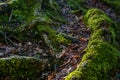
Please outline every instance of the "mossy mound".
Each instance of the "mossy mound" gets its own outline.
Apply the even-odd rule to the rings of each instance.
[[[24,80],[28,79],[33,80],[37,78],[39,74],[45,67],[46,62],[32,57],[17,56],[11,56],[13,57],[1,58],[0,59],[0,76],[1,80],[3,78],[9,77],[10,79],[8,80],[19,80],[23,79],[21,80],[26,79]]]
[[[112,69],[112,71],[114,70],[116,66],[115,64],[117,64],[117,57],[118,51],[110,45],[107,43],[100,41],[97,42],[96,39],[90,46],[89,44],[89,49],[88,49],[86,54],[84,56],[81,62],[75,71],[74,71],[67,76],[66,80],[109,80],[109,76],[111,72]]]
[[[110,75],[112,70],[113,72],[115,68],[116,68],[118,56],[119,55],[119,51],[111,45],[114,43],[115,39],[114,24],[111,19],[106,16],[105,13],[97,9],[89,9],[85,16],[85,20],[87,24],[91,29],[92,31],[90,39],[88,45],[86,49],[86,52],[82,59],[82,60],[75,71],[71,72],[66,78],[66,80],[110,80],[109,74]],[[110,39],[110,41],[108,40],[106,39]]]
[[[91,34],[93,39],[93,35],[94,37],[95,38],[99,36],[99,38],[103,38],[101,37],[107,38],[108,37],[109,39],[110,40],[106,39],[109,41],[111,41],[111,43],[115,43],[115,36],[116,38],[115,31],[116,26],[117,27],[114,21],[113,21],[108,17],[107,16],[104,12],[97,9],[90,9],[86,14],[84,17],[85,18],[85,22],[88,26],[89,27],[90,27],[93,34]]]

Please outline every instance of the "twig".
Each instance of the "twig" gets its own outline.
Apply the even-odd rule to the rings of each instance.
[[[11,21],[12,17],[13,13],[12,15],[13,10],[14,9],[12,9],[9,19],[9,23]]]
[[[11,40],[6,36],[6,32],[4,34],[0,31],[0,33],[4,36],[6,44],[9,46],[8,41],[10,41],[14,45],[14,42]],[[5,30],[4,26],[2,25],[2,27]],[[7,40],[9,40],[7,41]]]

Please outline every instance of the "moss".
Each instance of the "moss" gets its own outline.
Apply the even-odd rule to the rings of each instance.
[[[14,11],[12,11],[14,19],[17,20],[21,21],[24,20],[25,20],[29,17],[34,15],[34,10],[36,6],[33,4],[37,4],[35,2],[35,0],[32,0],[32,5],[30,1],[29,3],[30,0],[25,0],[27,1],[22,0],[24,1],[18,0],[17,0],[15,1],[11,4],[10,3],[11,9]]]
[[[92,8],[94,9],[90,9],[86,14],[84,17],[84,19],[87,25],[90,25],[88,26],[95,30],[99,28],[103,27],[111,26],[111,28],[113,23],[115,23],[108,17],[107,16],[104,12],[100,10],[95,8],[96,9]],[[108,28],[109,28],[110,27],[108,27]]]
[[[79,80],[109,80],[108,78],[112,69],[112,72],[116,67],[117,61],[117,57],[119,54],[119,52],[113,47],[108,43],[107,42],[103,42],[103,40],[97,39],[99,40],[94,40],[90,41],[88,46],[87,48],[87,52],[83,57],[81,62],[78,66],[76,70],[69,74],[67,78],[65,79],[68,80],[72,80],[74,79],[70,79],[73,77],[78,79]]]
[[[6,4],[6,2],[4,3],[0,3],[3,5],[1,13],[2,13],[0,17],[4,20],[0,20],[0,21],[4,22],[8,22],[11,15],[12,15],[10,22],[16,22],[14,21],[19,22],[23,22],[24,21],[29,17],[34,15],[34,10],[36,6],[36,5],[33,4],[38,4],[34,1],[36,0],[32,0],[32,5],[29,1],[31,0],[22,0],[24,1],[18,0],[12,0],[8,1]]]
[[[99,32],[101,30],[103,31],[101,31],[103,36],[107,35],[106,36],[105,39],[109,34],[112,39],[112,42],[115,43],[115,37],[116,37],[114,29],[116,28],[115,22],[114,22],[108,17],[107,16],[104,12],[97,9],[90,9],[86,14],[84,17],[86,24],[91,28],[94,33],[95,34]]]
[[[4,58],[0,58],[0,75],[1,79],[2,77],[4,78],[9,76],[10,78],[10,80],[17,80],[15,79],[19,80],[23,79],[27,79],[30,78],[28,79],[32,80],[36,79],[38,74],[45,68],[45,63],[46,65],[45,61],[42,61],[38,59],[30,57],[18,56],[11,56],[13,57]]]
[[[60,25],[64,23],[66,23],[66,22],[63,18],[62,16],[61,18],[60,7],[59,9],[58,5],[55,0],[22,0],[24,1],[18,0],[12,0],[7,4],[9,4],[10,12],[11,15],[12,13],[12,17],[10,22],[15,22],[15,23],[17,22],[19,23],[20,21],[20,25],[16,27],[14,27],[14,33],[13,30],[9,31],[12,36],[16,36],[17,34],[17,38],[21,41],[23,41],[23,42],[28,40],[28,36],[31,35],[35,35],[34,34],[38,36],[38,37],[42,37],[40,36],[44,33],[47,33],[48,37],[51,42],[51,43],[54,47],[58,49],[58,46],[61,44],[65,44],[65,45],[71,42],[65,38],[60,34],[56,33],[58,32],[52,29],[53,25],[55,27]],[[10,16],[9,14],[7,17],[6,17],[2,15],[6,21],[7,23],[8,21],[8,20]],[[32,36],[32,37],[36,39],[34,36]],[[8,30],[5,31],[8,33]],[[33,32],[32,34],[29,32]],[[13,24],[14,24],[14,23],[10,23]],[[7,10],[6,11],[7,13]]]
[[[108,29],[98,29],[98,30],[93,32],[91,35],[91,40],[90,38],[91,41],[95,39],[104,40],[102,41],[107,41],[107,42],[112,44],[113,46],[115,43],[115,38],[116,36],[114,30],[112,31],[111,29],[111,31]]]
[[[94,15],[99,14],[104,14],[104,12],[99,10],[100,9],[93,8],[95,9],[92,9],[88,10],[84,17],[85,18],[85,22],[86,21],[91,17]]]
[[[105,42],[99,40],[95,40],[90,43],[89,44],[87,52],[82,59],[81,63],[79,64],[77,69],[71,73],[70,74],[66,79],[67,80],[73,80],[70,78],[74,76],[76,77],[80,80],[107,80],[109,75],[110,75],[111,70],[114,70],[116,66],[115,64],[117,64],[117,56],[119,53],[118,51],[109,44]],[[79,72],[79,75],[73,75],[78,73],[75,72]]]
[[[103,40],[104,38],[103,34],[104,36],[103,30],[99,29],[97,29],[99,30],[93,33],[92,32],[91,39],[91,40],[98,39],[102,40],[101,39]]]
[[[82,72],[76,70],[72,72],[69,74],[70,75],[66,77],[66,80],[82,80],[84,79],[80,79],[80,77],[82,73]]]
[[[104,39],[107,37],[113,39],[114,39],[115,35],[115,33],[113,29],[114,29],[113,26],[113,22],[101,11],[97,9],[92,9],[90,10],[86,13],[85,18],[86,23],[88,23],[87,25],[92,29],[92,33],[87,47],[86,50],[86,52],[82,59],[82,60],[79,64],[76,70],[70,73],[66,78],[66,80],[110,80],[109,75],[111,74],[111,70],[114,71],[114,69],[115,69],[117,65],[117,61],[118,57],[120,54],[118,50],[111,45],[113,42],[106,40]],[[102,24],[101,21],[105,22],[109,22],[108,23]],[[101,16],[103,16],[102,18],[101,20]],[[105,26],[104,28],[101,26]],[[112,34],[112,38],[111,36]]]
[[[24,1],[18,0],[12,0],[7,3],[1,3],[1,5],[6,5],[8,6],[3,8],[6,8],[2,10],[5,10],[1,12],[3,13],[4,11],[5,13],[9,12],[9,16],[8,14],[6,22],[7,21],[8,21],[9,18],[12,13],[12,20],[10,21],[17,21],[21,22],[25,21],[29,18],[34,16],[39,16],[41,14],[46,14],[46,12],[51,11],[54,13],[56,12],[56,14],[59,10],[58,4],[53,0],[46,1],[44,0],[45,1],[40,0],[42,1],[36,0],[22,0]],[[1,15],[5,17],[7,16],[3,15]],[[37,12],[37,15],[36,14]]]
[[[94,15],[88,19],[88,25],[92,27],[91,28],[95,29],[93,30],[97,30],[97,29],[105,26],[105,27],[110,25],[111,21],[108,17],[105,16],[107,15],[98,15],[100,16],[96,15]]]
[[[39,33],[42,34],[47,34],[48,36],[49,41],[50,40],[53,47],[57,49],[59,49],[59,46],[62,44],[66,45],[67,44],[71,42],[71,41],[67,39],[61,34],[57,33],[57,31],[53,29],[48,25],[44,26],[45,25],[39,25],[38,28]]]

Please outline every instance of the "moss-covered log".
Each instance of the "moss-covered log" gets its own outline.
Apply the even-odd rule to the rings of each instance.
[[[118,50],[111,45],[114,44],[115,40],[115,35],[114,28],[115,26],[113,22],[110,18],[105,15],[105,13],[97,9],[90,9],[86,14],[84,17],[85,17],[86,24],[91,28],[91,36],[90,40],[86,49],[86,52],[82,59],[82,60],[75,71],[71,72],[66,78],[66,80],[110,80],[109,74],[110,76],[112,70],[113,72],[116,67],[117,63],[117,58],[119,54]]]
[[[39,73],[45,68],[46,61],[44,60],[43,62],[42,60],[31,57],[17,56],[11,56],[13,57],[1,58],[0,59],[0,79],[4,78],[9,77],[9,80],[22,80],[20,79],[28,80],[26,79],[34,80],[38,77]]]

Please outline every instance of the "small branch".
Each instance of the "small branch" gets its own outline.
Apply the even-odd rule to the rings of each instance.
[[[9,19],[9,23],[11,21],[12,17],[13,13],[12,15],[13,10],[14,9],[12,9]]]

